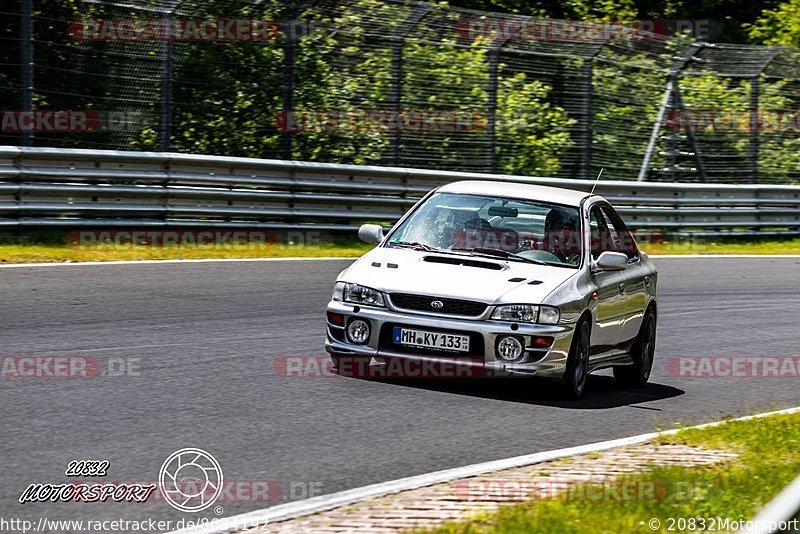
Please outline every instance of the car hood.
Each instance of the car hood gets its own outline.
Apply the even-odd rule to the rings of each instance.
[[[577,269],[548,266],[478,257],[439,254],[408,249],[377,247],[355,262],[340,274],[338,280],[364,285],[385,292],[398,292],[476,300],[491,304],[512,303],[540,303],[556,288],[568,279],[578,273]],[[440,261],[475,262],[474,266],[445,263]],[[489,268],[491,266],[503,266],[500,270]]]

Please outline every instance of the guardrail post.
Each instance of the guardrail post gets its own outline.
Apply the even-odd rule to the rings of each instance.
[[[34,73],[34,53],[33,30],[33,0],[22,0],[21,7],[20,34],[20,75],[21,80],[20,103],[20,109],[24,111],[33,111]],[[33,131],[26,131],[20,134],[20,143],[24,146],[32,146],[34,140]]]

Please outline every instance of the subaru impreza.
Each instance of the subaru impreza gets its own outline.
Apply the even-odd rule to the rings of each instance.
[[[352,360],[375,365],[391,360],[455,363],[479,370],[482,376],[521,376],[554,380],[570,398],[583,395],[589,373],[611,367],[616,381],[624,386],[643,386],[650,377],[655,349],[657,314],[657,271],[651,259],[637,247],[634,237],[612,205],[601,196],[573,190],[510,182],[462,181],[442,186],[428,193],[385,234],[381,225],[363,225],[358,232],[360,239],[377,246],[339,274],[327,310],[325,347],[337,368]]]

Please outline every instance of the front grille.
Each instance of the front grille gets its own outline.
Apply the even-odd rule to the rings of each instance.
[[[487,307],[485,303],[458,299],[446,298],[400,293],[392,293],[390,296],[392,302],[396,307],[406,309],[451,315],[476,316],[483,314]],[[435,307],[431,305],[433,301],[438,301],[444,304],[440,307]]]

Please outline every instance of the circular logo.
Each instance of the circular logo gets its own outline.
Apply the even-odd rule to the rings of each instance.
[[[435,300],[431,302],[431,306],[436,309],[440,309],[443,308],[444,304],[442,301],[438,300]]]
[[[210,453],[198,448],[185,448],[174,452],[162,464],[159,474],[159,485],[160,491],[166,502],[176,509],[185,512],[198,512],[212,505],[217,499],[221,493],[223,485],[223,475],[220,465]]]

